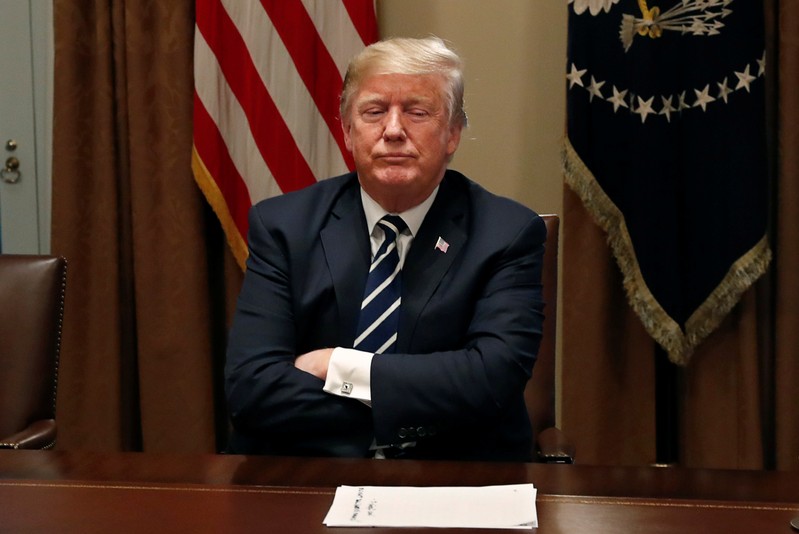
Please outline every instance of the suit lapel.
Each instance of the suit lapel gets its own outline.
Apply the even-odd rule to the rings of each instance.
[[[354,185],[346,190],[331,211],[331,216],[326,226],[319,232],[325,256],[333,283],[340,320],[339,338],[345,346],[350,346],[354,339],[362,297],[370,260],[370,248],[365,219],[359,193],[356,179]]]
[[[410,248],[403,270],[403,291],[397,352],[407,352],[422,311],[456,258],[460,255],[467,240],[467,199],[464,192],[453,187],[445,177],[435,200]],[[446,243],[445,252],[436,246],[440,239]]]

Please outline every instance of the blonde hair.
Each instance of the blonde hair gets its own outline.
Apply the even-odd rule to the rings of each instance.
[[[420,38],[392,38],[377,42],[367,47],[350,61],[344,81],[340,101],[340,111],[343,121],[349,115],[352,98],[363,80],[371,76],[387,74],[429,75],[436,74],[444,76],[446,92],[445,97],[450,124],[466,127],[468,122],[464,107],[463,60],[440,39],[436,37]]]

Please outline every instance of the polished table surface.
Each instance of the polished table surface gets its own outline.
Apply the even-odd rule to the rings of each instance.
[[[532,483],[538,488],[537,507],[540,533],[696,532],[707,533],[792,533],[790,521],[799,515],[799,473],[640,467],[614,467],[504,463],[474,463],[236,456],[232,455],[187,455],[1,450],[0,455],[0,532],[115,532],[246,532],[365,534],[364,529],[328,528],[321,525],[338,485],[457,486]],[[417,532],[425,529],[370,528],[369,533]],[[461,529],[429,529],[435,533],[465,532]]]

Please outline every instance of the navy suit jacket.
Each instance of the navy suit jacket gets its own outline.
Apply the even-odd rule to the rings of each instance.
[[[402,301],[396,353],[375,355],[371,369],[372,408],[359,401],[322,392],[323,381],[294,367],[295,356],[324,347],[352,347],[371,254],[357,176],[353,173],[329,179],[299,191],[263,201],[252,207],[249,220],[249,259],[230,334],[225,373],[228,405],[234,427],[230,449],[236,453],[367,457],[374,438],[381,445],[417,441],[407,455],[416,458],[492,460],[530,460],[532,435],[523,397],[524,387],[531,374],[541,336],[543,306],[540,279],[546,229],[542,219],[531,210],[511,200],[494,195],[457,172],[448,169],[432,205],[410,247],[402,273]],[[450,245],[445,252],[435,247],[439,237]]]

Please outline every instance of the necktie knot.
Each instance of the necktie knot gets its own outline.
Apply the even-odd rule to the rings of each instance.
[[[392,241],[407,228],[407,225],[401,217],[397,215],[386,215],[378,221],[378,225],[384,230],[386,236],[385,241]]]

